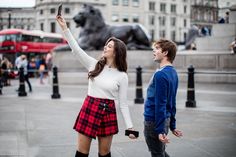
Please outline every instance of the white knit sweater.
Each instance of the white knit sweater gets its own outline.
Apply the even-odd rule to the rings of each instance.
[[[114,68],[109,68],[106,64],[102,72],[92,80],[90,79],[89,78],[88,87],[88,95],[93,97],[109,99],[114,100],[118,100],[121,111],[126,124],[127,129],[128,128],[132,128],[133,126],[130,115],[129,109],[127,103],[127,98],[128,78],[127,73],[118,71],[118,69]],[[78,59],[85,68],[89,71],[94,70],[95,66],[98,61],[85,53],[85,51],[81,49],[71,33],[69,29],[67,29],[63,31],[64,35],[68,42],[68,43],[72,50],[72,52]]]

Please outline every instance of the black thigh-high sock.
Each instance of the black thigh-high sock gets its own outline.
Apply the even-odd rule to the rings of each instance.
[[[76,153],[75,157],[88,157],[89,154],[85,154],[78,151],[76,151]]]
[[[98,157],[111,157],[111,153],[109,151],[109,153],[103,156],[104,155],[100,155],[98,152]]]

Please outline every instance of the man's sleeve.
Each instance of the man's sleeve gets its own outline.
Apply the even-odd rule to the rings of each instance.
[[[167,82],[164,76],[164,73],[160,71],[161,72],[157,72],[154,76],[155,84],[155,93],[156,91],[155,100],[155,119],[156,127],[155,129],[156,133],[161,134],[165,133],[165,128],[164,130],[165,124],[166,111],[167,97]]]

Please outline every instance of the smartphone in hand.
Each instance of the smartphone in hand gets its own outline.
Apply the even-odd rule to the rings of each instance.
[[[62,7],[62,3],[61,3],[58,8],[58,11],[57,16],[61,16]]]
[[[125,130],[125,135],[128,136],[131,134],[133,134],[137,139],[139,136],[139,132],[138,131],[130,130]]]

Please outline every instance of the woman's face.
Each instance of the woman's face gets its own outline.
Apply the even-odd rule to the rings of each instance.
[[[108,42],[107,45],[104,46],[104,50],[102,56],[108,59],[109,58],[114,58],[115,57],[114,50],[114,40],[113,42],[112,40]]]

